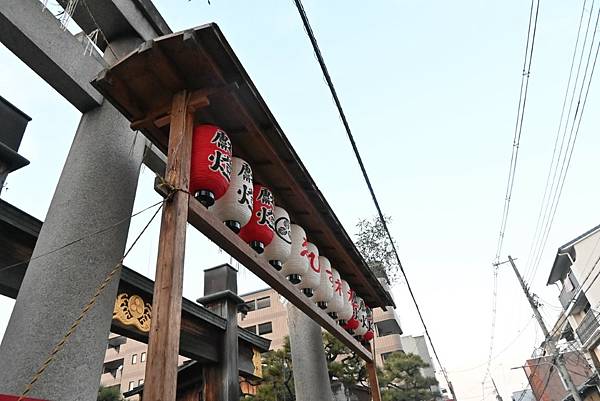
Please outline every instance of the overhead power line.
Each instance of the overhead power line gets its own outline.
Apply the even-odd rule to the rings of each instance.
[[[512,196],[515,180],[521,137],[523,132],[523,124],[527,100],[528,88],[536,36],[540,2],[540,0],[532,0],[530,6],[526,42],[522,69],[518,104],[514,130],[509,170],[501,219],[494,262],[498,264],[500,257],[504,241],[508,220]],[[497,299],[498,267],[494,265],[491,323],[488,359],[485,373],[482,382],[482,386],[490,375],[492,357],[494,349],[496,319],[497,313]]]
[[[548,170],[545,187],[537,219],[536,226],[526,265],[525,277],[528,277],[530,263],[533,256],[534,249],[541,225],[542,216],[544,209],[544,205],[548,194],[550,179],[552,171],[552,167],[554,163],[564,116],[569,90],[571,83],[577,52],[579,44],[584,15],[586,8],[587,0],[584,0],[581,13],[575,44],[573,51],[570,69],[561,112],[558,129],[556,135],[550,166]],[[591,12],[588,21],[588,30],[591,17]]]
[[[540,231],[531,266],[530,281],[534,278],[542,258],[556,214],[570,165],[590,89],[600,48],[600,40],[596,44],[596,51],[592,62],[592,56],[600,19],[600,7],[599,7],[589,48],[585,48],[587,40],[587,30],[581,52],[580,60],[567,116],[567,122],[564,127],[561,144],[554,168],[553,178],[550,186],[551,194],[547,198],[544,215],[545,219],[542,220],[543,229]],[[585,52],[587,57],[583,74],[579,88],[577,88],[580,69]],[[573,106],[575,110],[571,123],[568,122]],[[566,146],[562,152],[565,138],[567,138]],[[593,10],[593,3],[590,12],[590,20]],[[577,100],[574,95],[578,89]],[[554,178],[558,176],[558,182]]]
[[[430,344],[435,358],[445,379],[454,399],[457,400],[452,384],[441,362],[438,354],[411,286],[398,254],[396,246],[377,198],[355,141],[345,114],[321,52],[318,44],[303,6],[301,0],[294,0],[296,6],[303,23],[306,33],[312,45],[316,57],[321,69],[334,101],[356,158],[380,219],[391,245],[400,270],[406,282],[407,287],[425,332]]]

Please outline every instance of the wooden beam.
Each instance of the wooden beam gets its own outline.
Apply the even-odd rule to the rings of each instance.
[[[176,401],[177,370],[181,317],[184,259],[189,196],[187,192],[189,185],[193,123],[193,114],[188,111],[189,93],[184,90],[174,95],[171,112],[172,119],[170,129],[166,174],[165,181],[174,188],[180,189],[170,194],[163,208],[153,300],[153,315],[149,338],[148,358],[145,375],[145,401]]]
[[[234,233],[193,197],[189,197],[189,204],[188,221],[192,225],[242,264],[289,301],[340,340],[366,362],[373,360],[373,355],[313,302],[274,269],[265,259],[246,244],[238,235]],[[166,193],[158,186],[154,188],[165,197]]]

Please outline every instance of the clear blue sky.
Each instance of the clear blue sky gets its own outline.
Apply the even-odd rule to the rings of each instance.
[[[305,0],[305,5],[384,211],[393,217],[392,229],[405,266],[439,352],[461,400],[480,399],[489,343],[493,260],[502,207],[516,113],[529,6],[528,1],[399,1],[361,2]],[[292,1],[249,1],[155,0],[157,6],[174,31],[210,22],[218,23],[312,175],[348,231],[354,234],[357,220],[376,213]],[[504,252],[526,261],[556,132],[582,1],[542,1],[517,178]],[[20,151],[32,164],[11,176],[3,198],[43,220],[79,120],[79,113],[5,48],[0,46],[0,62],[6,74],[0,74],[0,93],[33,117]],[[556,312],[558,290],[544,286],[557,247],[600,222],[600,191],[594,184],[599,167],[598,88],[594,81],[561,203],[540,268],[531,286],[549,304],[543,311],[550,325]],[[523,372],[511,368],[522,365],[541,339],[516,280],[506,266],[500,269],[497,326],[492,373],[505,399],[527,384]],[[202,294],[202,269],[229,258],[190,229],[184,293],[192,299]],[[156,254],[157,224],[126,263],[152,278]],[[393,289],[405,333],[416,335],[423,333],[403,283]],[[154,202],[151,173],[143,171],[136,206],[137,210]],[[0,298],[0,333],[8,319],[13,302]],[[239,283],[243,292],[262,285],[245,270]],[[145,214],[132,223],[132,232],[137,232],[149,216]],[[494,399],[488,382],[485,387],[486,401]]]

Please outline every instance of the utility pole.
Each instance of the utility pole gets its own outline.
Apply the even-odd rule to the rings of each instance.
[[[532,309],[535,317],[539,324],[545,337],[548,352],[555,357],[557,369],[564,383],[566,383],[569,390],[574,401],[582,401],[569,373],[564,363],[563,355],[557,350],[555,341],[551,336],[538,309],[538,305],[531,295],[520,274],[513,259],[509,254],[508,259],[512,267]],[[497,266],[506,262],[496,263],[495,266]]]
[[[499,401],[503,401],[502,397],[500,395],[494,380],[493,377],[490,376],[492,382],[496,393],[496,400]]]

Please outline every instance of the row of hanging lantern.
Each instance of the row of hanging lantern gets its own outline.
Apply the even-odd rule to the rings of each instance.
[[[290,223],[290,216],[284,209],[274,204],[274,196],[269,188],[253,182],[251,166],[243,160],[233,156],[231,140],[223,130],[216,126],[203,124],[195,127],[193,134],[190,182],[190,193],[228,227],[236,233],[285,277],[348,331],[361,341],[369,342],[374,336],[372,311],[341,277],[339,273],[325,256],[320,255],[316,245],[307,241],[307,235],[303,228],[298,225]]]

